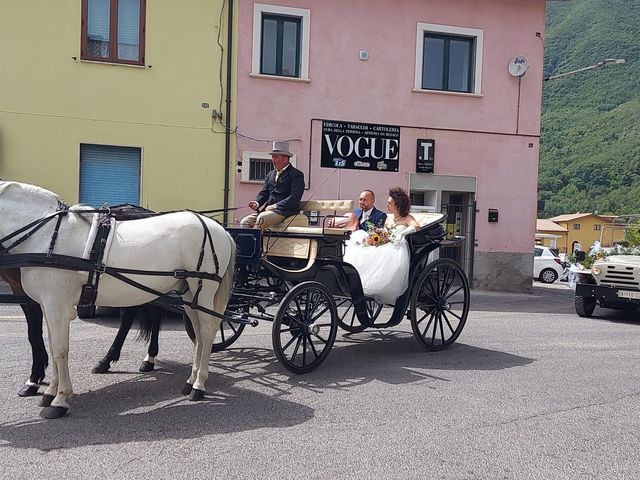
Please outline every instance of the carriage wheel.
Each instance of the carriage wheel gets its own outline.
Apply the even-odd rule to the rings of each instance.
[[[307,373],[319,366],[327,357],[333,345],[337,333],[338,317],[335,301],[326,286],[314,281],[297,284],[285,295],[280,304],[273,323],[272,338],[273,348],[278,359],[287,369],[294,373]]]
[[[441,258],[428,265],[415,282],[411,298],[410,311],[412,329],[417,340],[428,350],[442,350],[447,348],[458,338],[465,324],[469,309],[470,295],[468,281],[464,272],[458,264],[451,259]]]
[[[353,304],[350,298],[344,298],[337,301],[338,317],[338,323],[340,327],[350,333],[356,333],[364,331],[367,327],[361,324],[357,316],[356,316]],[[381,312],[383,305],[368,297],[365,302],[367,313],[372,323],[377,319]]]
[[[222,321],[220,325],[219,334],[215,338],[211,348],[212,353],[221,351],[232,345],[239,337],[243,331],[246,325],[233,323],[232,322]],[[196,338],[194,329],[188,316],[183,314],[185,329],[190,339],[194,342]]]

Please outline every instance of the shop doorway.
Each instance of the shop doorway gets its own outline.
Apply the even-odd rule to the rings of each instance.
[[[462,267],[467,275],[471,283],[473,278],[473,261],[475,241],[475,216],[476,208],[472,193],[450,192],[442,192],[442,213],[447,215],[446,225],[448,237],[459,236],[465,237],[465,241],[454,245],[441,247],[440,252],[440,257],[452,259]]]

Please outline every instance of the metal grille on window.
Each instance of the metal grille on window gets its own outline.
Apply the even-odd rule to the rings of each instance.
[[[256,181],[264,181],[268,173],[274,168],[271,160],[269,159],[250,158],[249,167],[249,180]]]

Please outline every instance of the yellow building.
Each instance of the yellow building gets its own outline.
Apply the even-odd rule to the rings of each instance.
[[[563,251],[567,243],[567,236],[568,230],[565,228],[550,220],[542,219],[537,219],[536,226],[535,241],[536,245],[541,245],[556,249]]]
[[[54,2],[4,2],[0,19],[0,63],[2,70],[2,87],[0,91],[0,177],[39,185],[59,193],[68,203],[137,203],[154,210],[219,208],[225,204],[225,186],[231,183],[224,173],[234,170],[225,168],[225,125],[233,125],[233,120],[226,118],[227,10],[229,3],[222,0],[190,0],[186,2],[148,2],[144,0],[59,0]],[[218,112],[225,114],[221,121]]]
[[[590,213],[577,213],[573,214],[561,215],[548,219],[552,222],[559,225],[567,230],[566,237],[557,240],[557,247],[561,252],[568,253],[572,253],[579,244],[581,250],[588,251],[595,241],[600,241],[603,246],[611,246],[616,242],[623,241],[625,237],[623,228],[617,227],[613,227],[614,216],[607,216]]]

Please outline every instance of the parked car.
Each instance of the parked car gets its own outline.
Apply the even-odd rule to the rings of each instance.
[[[563,263],[557,255],[548,247],[540,246],[536,246],[534,249],[534,256],[533,277],[544,283],[554,283],[564,272],[564,268]]]

